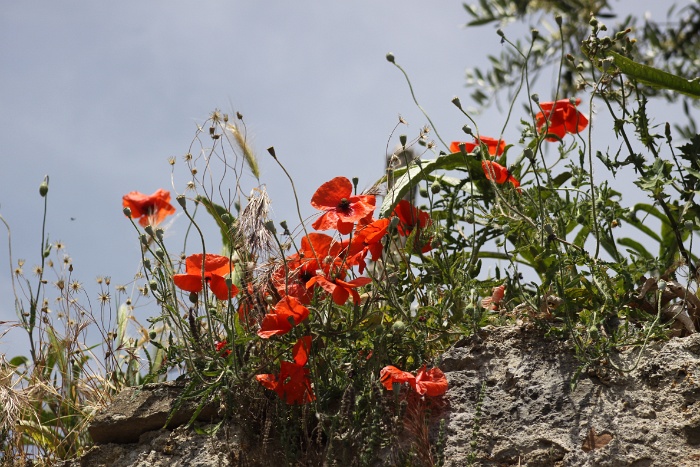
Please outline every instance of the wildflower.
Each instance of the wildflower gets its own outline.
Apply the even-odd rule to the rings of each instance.
[[[421,210],[415,207],[409,201],[401,199],[395,208],[391,215],[399,218],[398,231],[399,235],[404,236],[410,236],[415,228],[418,231],[415,237],[415,245],[422,253],[426,253],[432,249],[432,238],[424,238],[423,231],[425,228],[432,224],[432,220],[427,212]]]
[[[200,292],[203,288],[203,283],[202,278],[207,284],[218,300],[227,300],[239,293],[238,289],[234,284],[228,285],[224,276],[232,272],[233,266],[229,258],[223,256],[211,254],[195,254],[186,258],[186,274],[173,274],[173,280],[176,286],[188,292]]]
[[[352,230],[353,224],[374,211],[376,199],[371,195],[352,195],[352,182],[344,177],[337,177],[320,186],[311,198],[311,205],[315,208],[325,212],[312,225],[314,229],[319,230],[337,229],[342,235],[349,234]]]
[[[403,371],[390,365],[383,368],[380,372],[380,380],[386,389],[392,390],[395,383],[401,384],[406,383],[419,394],[433,397],[444,395],[448,388],[448,382],[443,372],[437,366],[427,371],[425,365],[419,369],[415,376],[409,372]]]
[[[418,228],[423,229],[432,223],[429,213],[414,207],[409,201],[401,199],[394,209],[392,215],[399,218],[398,233],[402,236],[406,236],[410,235],[414,228]]]
[[[306,267],[299,254],[295,254],[286,258],[285,263],[280,263],[273,271],[271,277],[271,281],[275,289],[280,296],[289,296],[294,297],[299,300],[302,304],[310,304],[313,297],[312,293],[306,288],[306,284],[315,274],[314,270],[310,267]]]
[[[564,138],[566,133],[578,133],[584,130],[588,124],[588,120],[585,115],[579,112],[576,107],[581,102],[578,97],[573,104],[568,98],[554,102],[545,102],[541,103],[542,112],[539,112],[536,116],[536,124],[538,132],[544,130],[549,134],[556,135],[545,137],[549,141],[557,141]]]
[[[310,288],[316,285],[320,286],[323,290],[331,295],[334,302],[339,305],[344,305],[352,294],[354,304],[360,304],[360,299],[359,293],[354,289],[361,286],[366,285],[372,281],[369,277],[359,277],[347,282],[338,278],[331,280],[321,275],[317,275],[307,282],[306,287]]]
[[[139,224],[144,227],[148,225],[157,225],[165,219],[169,215],[175,213],[175,209],[170,203],[170,193],[164,189],[160,189],[151,195],[146,195],[137,191],[133,191],[123,196],[123,207],[131,209],[131,218],[135,219],[139,219]]]
[[[380,380],[381,382],[387,390],[393,390],[393,384],[396,383],[400,384],[407,383],[415,390],[415,383],[416,377],[411,373],[401,370],[394,366],[388,365],[383,368],[380,372]]]
[[[381,255],[383,248],[381,240],[387,232],[391,219],[385,218],[376,220],[368,224],[357,228],[348,248],[348,260],[349,264],[355,264],[359,265],[359,273],[362,274],[366,266],[364,259],[368,253],[371,253],[372,260],[376,261]]]
[[[292,327],[299,324],[309,317],[309,310],[296,298],[292,296],[284,296],[275,306],[273,312],[265,315],[260,328],[257,333],[261,338],[268,338],[274,335],[281,335],[290,331]]]
[[[491,310],[497,310],[500,304],[504,297],[506,288],[505,285],[499,285],[501,286],[494,287],[492,291],[492,296],[482,299],[481,304],[482,307]]]
[[[102,306],[107,305],[111,300],[111,298],[109,292],[103,292],[98,295],[98,300]]]
[[[474,143],[454,141],[450,144],[450,151],[453,153],[460,152],[459,144],[465,144],[465,152],[469,153],[473,152],[475,148],[479,146],[482,142],[488,149],[489,154],[493,156],[500,156],[504,152],[506,144],[503,139],[497,139],[486,136],[475,137]]]
[[[284,264],[280,264],[274,271],[272,275],[272,282],[279,295],[284,296],[289,295],[297,298],[304,304],[310,303],[313,296],[310,290],[306,286],[307,282],[321,271],[326,275],[333,275],[343,278],[345,273],[345,266],[343,256],[346,245],[325,234],[319,233],[312,233],[302,238],[299,253],[287,257]]]
[[[228,345],[226,340],[222,340],[224,341],[219,341],[215,342],[215,350],[220,356],[225,358],[229,356],[231,352],[231,350],[230,349],[226,349],[227,345]]]
[[[520,182],[514,177],[510,173],[508,169],[493,161],[482,160],[481,164],[485,174],[486,178],[499,184],[503,184],[509,182],[513,184],[513,186],[519,190]]]
[[[292,354],[294,362],[280,361],[280,371],[278,375],[270,374],[264,374],[256,375],[256,380],[262,384],[265,388],[275,391],[287,404],[304,404],[315,400],[311,385],[309,378],[309,371],[305,366],[308,360],[308,356],[311,345],[312,336],[304,336],[293,347]]]
[[[444,395],[448,388],[448,382],[446,377],[444,374],[439,368],[435,367],[427,371],[425,365],[416,373],[416,392],[422,395],[432,396],[432,397]]]

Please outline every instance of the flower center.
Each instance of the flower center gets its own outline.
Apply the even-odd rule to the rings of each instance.
[[[350,205],[350,201],[346,198],[342,198],[339,203],[337,209],[344,211],[346,211],[349,209]]]

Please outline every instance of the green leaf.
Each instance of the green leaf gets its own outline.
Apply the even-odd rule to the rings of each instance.
[[[433,179],[429,176],[436,170],[465,170],[470,169],[471,173],[484,175],[481,166],[481,162],[475,157],[466,156],[460,152],[439,156],[438,158],[430,160],[418,160],[405,169],[396,170],[394,173],[400,175],[385,197],[379,212],[379,217],[385,217],[389,215],[397,204],[410,190],[414,186],[423,181]],[[480,192],[474,186],[474,192]]]
[[[638,63],[617,53],[611,51],[607,53],[613,60],[614,65],[624,74],[637,81],[655,88],[661,88],[676,91],[697,99],[700,98],[700,83],[696,80],[688,80],[659,69]]]
[[[638,254],[645,259],[650,261],[654,259],[653,255],[648,252],[644,246],[639,242],[630,238],[622,238],[617,241],[620,245],[627,247]]]

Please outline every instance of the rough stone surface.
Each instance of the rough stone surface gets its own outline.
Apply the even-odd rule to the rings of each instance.
[[[442,416],[446,425],[445,466],[463,466],[470,462],[482,466],[699,466],[700,461],[700,334],[647,347],[635,370],[622,374],[605,365],[592,375],[581,374],[573,390],[571,384],[579,364],[570,348],[561,342],[545,340],[539,333],[509,327],[485,329],[479,334],[463,339],[444,355],[442,367],[451,385],[447,395],[451,406]],[[612,356],[611,361],[620,368],[633,368],[640,352],[633,350]]]
[[[571,348],[562,342],[545,339],[539,332],[513,327],[483,329],[479,334],[464,338],[444,355],[441,366],[450,382],[446,407],[432,428],[435,442],[440,420],[444,423],[444,457],[446,466],[645,466],[700,466],[700,334],[650,345],[640,357],[638,349],[611,355],[612,364],[634,370],[620,374],[607,364],[580,375],[575,386],[571,385],[579,365]],[[280,460],[263,458],[255,454],[254,446],[242,446],[238,432],[227,426],[212,438],[181,427],[172,431],[161,428],[174,399],[172,387],[143,390],[134,389],[122,395],[96,422],[108,444],[97,445],[80,460],[66,463],[64,467],[93,466],[138,467],[155,466],[197,466],[278,465]],[[124,440],[129,429],[138,434],[132,444],[114,444]]]
[[[158,384],[148,384],[141,387],[128,388],[119,393],[108,407],[97,415],[88,428],[89,433],[95,443],[136,443],[142,434],[165,427],[167,421],[169,429],[188,423],[198,406],[191,401],[187,401],[176,411],[170,416],[173,409],[182,390],[182,386],[174,382]],[[216,406],[210,403],[202,409],[198,416],[198,420],[210,421],[216,417]]]
[[[225,429],[220,430],[215,437],[204,434],[197,434],[191,429],[180,427],[174,430],[160,429],[142,434],[136,443],[124,444],[111,443],[96,445],[79,459],[69,462],[65,462],[62,467],[223,467],[233,465],[241,465],[238,449],[234,449],[238,444],[238,434]]]

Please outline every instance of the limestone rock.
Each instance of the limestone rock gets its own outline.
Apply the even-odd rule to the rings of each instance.
[[[147,432],[164,428],[180,394],[183,388],[175,382],[148,384],[141,387],[128,388],[119,393],[108,407],[97,415],[90,425],[88,430],[94,442],[98,444],[105,443],[137,443],[141,435]],[[197,408],[197,404],[191,401],[186,401],[171,417],[167,427],[171,429],[187,423],[191,418]],[[207,404],[198,415],[198,420],[210,421],[217,416],[216,406],[212,404]]]
[[[617,372],[609,365],[602,365],[590,374],[581,374],[573,388],[571,384],[580,365],[570,347],[562,342],[547,340],[539,333],[509,327],[486,329],[459,342],[444,355],[442,367],[451,385],[447,395],[451,407],[442,416],[446,427],[445,466],[479,465],[484,466],[700,466],[700,333],[648,347],[635,367],[639,353],[638,349],[612,355],[610,360],[619,368],[635,369],[624,373]]]

